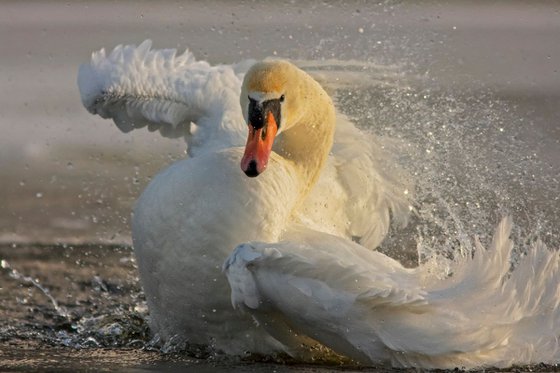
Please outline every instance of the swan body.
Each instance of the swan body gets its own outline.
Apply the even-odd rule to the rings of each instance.
[[[331,98],[313,78],[287,61],[267,61],[229,66],[212,66],[195,60],[188,52],[178,57],[173,50],[152,51],[148,41],[139,46],[118,47],[108,56],[103,50],[94,54],[90,63],[81,66],[78,78],[83,104],[92,112],[112,119],[124,131],[145,126],[171,137],[185,137],[190,157],[168,167],[153,179],[136,203],[132,224],[133,245],[150,312],[152,330],[165,341],[176,340],[209,346],[230,354],[283,352],[308,359],[313,353],[304,346],[321,344],[361,362],[432,368],[471,367],[559,361],[560,289],[558,252],[546,250],[540,242],[532,247],[514,272],[509,274],[511,221],[502,221],[487,252],[478,244],[474,259],[457,262],[450,277],[437,279],[428,265],[409,270],[393,259],[372,250],[386,235],[391,214],[397,220],[405,220],[408,204],[405,184],[387,176],[380,167],[382,160],[374,138],[362,132],[335,111]]]
[[[281,174],[275,171],[277,163],[282,162],[274,154],[271,159],[271,169],[264,173],[258,183],[254,183],[239,170],[239,161],[243,153],[243,148],[233,148],[201,155],[172,165],[154,178],[137,202],[132,223],[133,243],[143,286],[149,306],[152,329],[158,332],[161,338],[167,340],[177,335],[187,339],[190,344],[211,345],[227,353],[242,354],[246,351],[265,353],[282,350],[276,342],[254,327],[250,318],[231,312],[228,284],[221,272],[221,264],[231,251],[232,243],[245,242],[255,238],[269,242],[277,241],[291,212],[289,206],[294,203],[288,197],[294,195],[299,183],[294,170],[284,168]],[[274,204],[265,196],[272,196],[282,203]],[[243,196],[235,195],[237,190],[245,190]],[[187,240],[182,247],[176,245],[185,241],[186,236]],[[172,210],[168,206],[178,206]]]

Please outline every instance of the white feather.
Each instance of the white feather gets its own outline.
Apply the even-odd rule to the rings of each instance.
[[[269,169],[254,183],[238,169],[243,150],[235,147],[244,144],[247,131],[239,102],[241,80],[252,62],[248,61],[232,66],[211,66],[203,61],[196,61],[190,51],[178,56],[174,50],[152,50],[150,40],[138,46],[118,46],[109,55],[102,50],[93,54],[91,61],[79,67],[78,82],[83,104],[91,113],[113,119],[121,130],[126,131],[146,126],[151,130],[159,130],[164,136],[185,137],[190,158],[178,162],[154,177],[136,204],[132,226],[134,247],[138,260],[140,275],[150,309],[151,329],[164,340],[178,338],[199,344],[208,344],[227,353],[296,351],[303,338],[286,333],[284,321],[269,315],[261,320],[259,328],[254,328],[251,317],[234,314],[231,309],[228,285],[220,272],[221,265],[233,246],[252,240],[276,241],[294,224],[303,224],[315,230],[346,238],[359,237],[364,245],[373,248],[383,239],[389,225],[390,209],[399,220],[407,214],[409,201],[402,191],[407,188],[405,183],[389,177],[380,165],[389,160],[378,148],[379,140],[359,130],[342,115],[338,115],[334,144],[324,172],[306,200],[300,201],[301,181],[294,173],[292,164],[272,152]],[[238,309],[257,308],[262,304],[251,282],[243,280],[232,284],[238,295],[230,300]],[[243,265],[253,260],[240,250],[227,267],[232,271],[241,268],[236,278],[247,279]],[[313,288],[295,278],[292,283],[303,292],[314,292]],[[264,330],[274,331],[274,339]]]
[[[146,40],[137,47],[133,45],[117,46],[108,56],[104,49],[93,53],[90,63],[81,65],[78,74],[78,84],[84,106],[93,114],[97,114],[104,118],[112,118],[121,131],[126,132],[147,126],[150,131],[159,130],[162,135],[168,137],[184,137],[189,145],[188,149],[190,154],[194,154],[198,151],[210,151],[243,144],[245,130],[238,101],[243,71],[237,71],[231,66],[210,66],[206,61],[196,61],[193,55],[187,50],[181,55],[176,55],[176,49],[151,50],[151,40]],[[196,133],[191,133],[191,122],[198,124]]]
[[[292,327],[295,333],[307,335],[339,352],[365,363],[388,363],[398,367],[453,368],[507,367],[514,364],[553,363],[560,361],[559,337],[560,333],[560,255],[558,251],[549,251],[540,241],[528,248],[527,254],[513,271],[509,272],[512,243],[509,239],[511,219],[505,217],[496,230],[491,247],[487,252],[478,242],[474,259],[465,259],[456,263],[451,278],[439,279],[428,273],[429,268],[421,266],[415,270],[406,269],[388,257],[365,249],[351,242],[321,233],[297,232],[287,241],[271,244],[253,242],[236,248],[230,258],[243,253],[244,261],[234,261],[224,268],[230,283],[251,283],[251,298],[232,287],[232,296],[240,303],[259,299],[259,307],[246,308],[257,319],[266,319],[268,314],[273,314]]]
[[[97,114],[104,118],[112,118],[120,130],[125,132],[144,127],[168,137],[185,137],[190,156],[245,144],[246,130],[239,103],[241,80],[254,61],[248,60],[235,65],[210,66],[206,61],[197,61],[189,50],[178,56],[175,49],[153,50],[151,40],[146,40],[137,47],[133,45],[118,45],[108,56],[104,49],[93,53],[91,61],[79,67],[78,82],[83,104],[93,114]],[[395,222],[405,225],[408,217],[413,188],[386,153],[382,151],[381,140],[356,128],[344,115],[337,113],[337,125],[332,152],[318,182],[298,213],[298,217],[317,230],[340,236],[359,238],[362,245],[374,249],[381,243],[389,228],[392,217]],[[400,177],[391,176],[384,168],[385,163],[393,165],[390,171]]]

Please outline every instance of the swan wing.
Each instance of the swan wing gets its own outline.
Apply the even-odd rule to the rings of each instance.
[[[560,346],[558,342],[560,263],[560,252],[548,250],[540,241],[528,248],[527,254],[513,271],[509,272],[512,244],[509,238],[512,220],[504,219],[497,228],[490,250],[484,250],[480,244],[474,257],[457,262],[453,269],[454,275],[443,279],[433,276],[431,267],[421,266],[414,270],[406,269],[380,253],[372,252],[347,241],[325,234],[318,234],[306,239],[276,244],[250,243],[237,247],[224,266],[231,287],[233,306],[249,311],[257,320],[282,319],[277,325],[289,325],[294,331],[308,336],[343,354],[366,363],[387,363],[401,367],[441,368],[494,366],[503,367],[518,363],[557,362],[560,357]]]
[[[349,241],[327,234],[309,231],[290,235],[291,240],[273,244],[252,242],[238,246],[223,266],[231,287],[231,299],[234,307],[250,313],[274,337],[284,344],[288,340],[284,338],[287,330],[292,330],[294,334],[303,334],[328,346],[336,351],[360,361],[371,362],[369,348],[385,348],[382,339],[383,322],[379,320],[371,324],[371,314],[386,312],[392,308],[412,309],[419,313],[425,305],[424,292],[416,283],[414,272],[404,268],[397,262],[379,253],[367,250]],[[372,328],[382,330],[372,332]],[[366,320],[363,314],[369,314]]]
[[[371,249],[378,247],[388,232],[391,222],[402,226],[406,225],[412,204],[412,184],[404,171],[399,169],[396,162],[390,158],[390,154],[384,149],[388,146],[386,138],[384,144],[373,134],[360,130],[343,114],[337,113],[337,122],[332,151],[318,182],[298,213],[298,217],[310,227],[331,234],[357,240],[361,245]],[[392,169],[387,170],[388,164]]]
[[[138,128],[146,127],[151,131],[159,131],[162,136],[174,138],[184,137],[188,144],[188,150],[191,155],[203,149],[212,151],[218,149],[243,144],[245,128],[239,104],[241,81],[251,62],[242,63],[232,66],[226,65],[212,66],[204,61],[197,61],[189,50],[178,56],[175,49],[151,50],[152,41],[146,40],[138,46],[132,45],[118,45],[109,54],[103,49],[93,53],[90,62],[81,65],[78,74],[78,84],[83,105],[93,114],[112,119],[121,131],[128,132]]]
[[[360,130],[344,116],[339,116],[333,149],[336,160],[335,164],[339,182],[347,190],[350,197],[345,207],[351,222],[350,226],[352,236],[359,237],[360,244],[369,248],[375,248],[381,243],[388,231],[392,220],[398,225],[403,226],[407,223],[412,202],[412,192],[413,187],[403,170],[399,169],[397,161],[390,159],[390,153],[383,149],[388,148],[388,139],[381,140],[371,133]]]

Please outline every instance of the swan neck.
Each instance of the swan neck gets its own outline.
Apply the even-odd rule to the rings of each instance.
[[[301,198],[305,198],[317,181],[332,148],[335,126],[335,110],[330,98],[316,82],[320,90],[313,101],[306,108],[296,123],[279,135],[275,144],[274,150],[285,159],[292,162],[299,174],[302,182]]]

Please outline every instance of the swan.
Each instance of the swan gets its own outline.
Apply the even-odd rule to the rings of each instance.
[[[231,307],[229,285],[221,270],[223,262],[238,244],[250,241],[278,242],[292,226],[302,225],[314,230],[359,241],[362,246],[374,249],[388,232],[390,218],[403,225],[409,212],[410,200],[404,191],[412,189],[407,183],[383,171],[380,164],[386,161],[374,137],[358,129],[340,113],[336,113],[330,97],[317,82],[306,73],[286,61],[246,61],[239,64],[212,66],[203,61],[197,61],[189,51],[179,55],[173,49],[153,50],[149,39],[137,47],[133,45],[118,46],[109,54],[104,49],[93,53],[90,62],[79,66],[78,83],[83,104],[93,114],[112,119],[122,132],[144,127],[168,137],[185,137],[188,157],[173,164],[155,176],[134,205],[132,224],[132,240],[142,286],[146,295],[152,332],[165,343],[211,346],[215,350],[238,355],[248,352],[266,354],[281,352],[301,355],[300,342],[313,343],[302,337],[290,345],[280,342],[261,327],[255,327],[252,317],[235,312]]]
[[[477,241],[475,255],[458,260],[451,267],[452,275],[440,279],[428,263],[410,270],[383,254],[367,249],[385,233],[385,215],[407,204],[384,189],[391,183],[378,172],[361,168],[364,161],[353,163],[351,145],[366,150],[365,160],[376,159],[362,141],[364,134],[347,123],[336,129],[341,121],[327,92],[308,74],[287,61],[271,60],[236,66],[212,67],[171,51],[153,52],[144,44],[138,47],[118,47],[107,57],[103,51],[93,55],[91,63],[81,66],[78,78],[83,103],[91,112],[113,119],[123,131],[147,125],[169,136],[186,136],[190,158],[175,163],[155,177],[137,201],[132,222],[133,245],[150,312],[152,329],[164,340],[178,338],[191,344],[210,345],[229,354],[285,352],[304,359],[316,353],[307,346],[323,345],[364,364],[388,364],[398,367],[442,368],[469,368],[560,361],[560,255],[539,241],[528,247],[514,270],[510,271],[513,244],[509,238],[512,221],[505,217],[498,226],[488,251]],[[370,219],[381,219],[380,226],[343,207],[354,199],[375,202]],[[352,176],[365,172],[381,189],[368,189],[368,177],[355,179],[358,192],[344,175],[345,170]],[[363,240],[352,241],[353,222],[337,224],[340,217],[358,220]],[[323,198],[339,208],[334,214],[318,202]],[[240,111],[230,105],[240,97]],[[245,127],[245,147],[239,129]],[[197,123],[185,132],[184,124]]]

